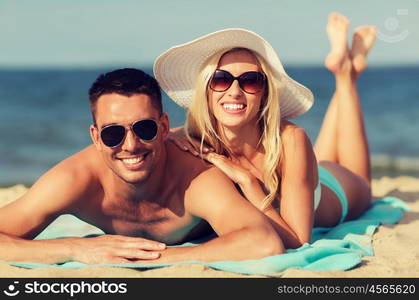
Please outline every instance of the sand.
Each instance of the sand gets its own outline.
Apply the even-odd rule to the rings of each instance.
[[[351,270],[343,271],[329,271],[325,272],[294,269],[288,269],[279,276],[284,277],[347,277],[351,278],[362,277],[419,277],[419,178],[409,177],[399,177],[393,178],[383,177],[373,181],[373,197],[395,196],[405,201],[411,207],[411,211],[406,212],[402,220],[394,225],[379,226],[373,237],[374,256],[363,258],[361,264]],[[26,269],[12,266],[0,262],[0,277],[112,277],[221,277],[257,277],[215,270],[205,266],[197,265],[188,265],[174,266],[143,271],[139,270],[124,268],[96,267],[90,267],[79,269],[64,269],[56,268]],[[0,206],[16,199],[28,189],[22,185],[17,185],[12,187],[0,189]]]

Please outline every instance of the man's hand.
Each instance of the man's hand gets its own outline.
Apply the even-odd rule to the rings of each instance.
[[[119,235],[103,235],[98,237],[74,239],[73,250],[73,260],[87,264],[116,263],[131,263],[143,260],[152,260],[160,257],[159,251],[165,250],[166,244],[141,238],[123,236]]]

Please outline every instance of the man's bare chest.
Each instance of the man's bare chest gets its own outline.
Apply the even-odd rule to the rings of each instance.
[[[154,203],[130,203],[118,201],[102,201],[101,208],[95,216],[95,221],[106,233],[140,237],[164,242],[168,244],[173,244],[183,241],[190,231],[196,227],[201,221],[201,219],[191,215],[181,206],[163,207]]]

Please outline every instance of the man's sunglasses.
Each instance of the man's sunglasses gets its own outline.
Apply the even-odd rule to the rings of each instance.
[[[100,136],[103,143],[107,146],[112,148],[120,145],[124,141],[126,134],[127,130],[131,129],[134,134],[141,140],[145,142],[149,142],[153,141],[156,137],[158,132],[158,126],[157,122],[153,119],[144,119],[133,122],[128,128],[122,125],[114,124],[103,127],[100,132]]]
[[[264,74],[260,72],[253,71],[244,73],[237,77],[235,77],[230,73],[224,70],[217,69],[212,76],[210,82],[209,87],[214,91],[219,92],[223,92],[229,89],[233,82],[237,80],[241,89],[245,92],[251,94],[255,94],[263,90],[265,86],[266,78]]]

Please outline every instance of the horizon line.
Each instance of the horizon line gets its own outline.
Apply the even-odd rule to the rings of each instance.
[[[126,68],[151,69],[153,68],[153,63],[147,64],[120,64],[98,65],[0,65],[0,72],[5,71],[52,71],[89,70],[112,69]],[[382,68],[404,67],[413,68],[419,68],[419,62],[404,62],[402,63],[381,63],[369,64],[368,67],[369,69]],[[324,68],[324,63],[289,63],[284,65],[285,68],[296,68],[300,67],[315,68],[320,67]]]

